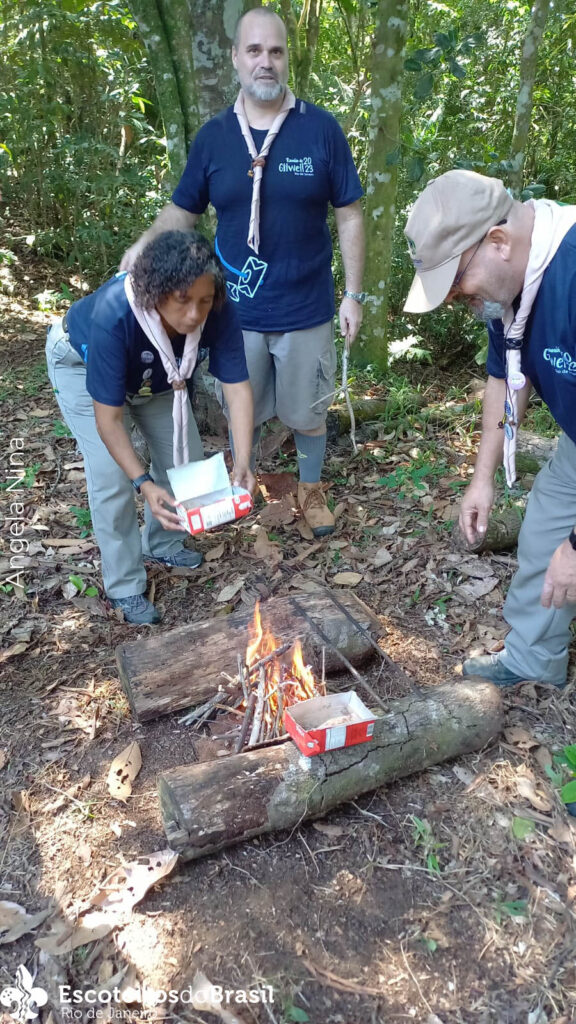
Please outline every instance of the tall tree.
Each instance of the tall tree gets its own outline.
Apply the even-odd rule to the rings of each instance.
[[[314,56],[319,37],[322,6],[323,0],[304,0],[301,11],[298,16],[290,0],[280,0],[281,14],[286,25],[291,45],[291,63],[295,94],[302,97],[307,97],[308,84]]]
[[[354,360],[362,365],[375,364],[383,368],[387,365],[387,315],[393,234],[396,211],[397,172],[400,152],[400,125],[402,109],[402,91],[403,57],[408,25],[408,0],[378,0],[373,41],[371,106],[369,132],[369,147],[366,180],[366,258],[365,289],[369,295],[361,334],[353,349]]]
[[[551,0],[535,0],[530,21],[524,40],[520,65],[519,84],[513,135],[510,154],[511,169],[509,175],[509,184],[515,195],[519,196],[522,189],[525,155],[531,124],[533,101],[533,95],[538,63],[538,54],[551,4]]]
[[[193,136],[200,125],[229,103],[233,94],[235,77],[229,55],[236,23],[244,11],[259,5],[251,0],[227,0],[223,3],[215,3],[211,0],[129,0],[131,10],[147,49],[155,81],[157,96],[166,135],[166,142],[172,180],[177,181],[184,167],[188,148]]]

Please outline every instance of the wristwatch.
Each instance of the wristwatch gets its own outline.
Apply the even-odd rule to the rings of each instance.
[[[350,298],[361,304],[365,303],[369,295],[365,292],[354,292],[344,289],[343,293],[344,297]]]
[[[576,551],[576,532],[574,528],[571,531],[568,539],[570,544],[572,548]]]
[[[153,478],[148,472],[139,476],[131,481],[132,485],[138,494],[142,493],[141,492],[141,485],[148,481],[154,482]]]

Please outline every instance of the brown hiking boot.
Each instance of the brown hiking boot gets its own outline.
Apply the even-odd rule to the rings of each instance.
[[[311,483],[299,482],[298,487],[298,502],[302,510],[306,522],[310,527],[314,535],[320,537],[330,534],[334,531],[335,520],[327,505],[326,495],[322,483]]]

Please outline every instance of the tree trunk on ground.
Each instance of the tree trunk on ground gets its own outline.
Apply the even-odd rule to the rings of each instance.
[[[361,365],[374,364],[382,368],[387,367],[387,312],[393,236],[396,208],[397,167],[400,157],[400,126],[402,106],[402,81],[404,48],[408,25],[408,0],[379,0],[375,27],[372,70],[372,108],[369,131],[370,149],[368,160],[366,192],[366,268],[364,287],[369,296],[364,313],[364,320],[360,334],[352,349],[352,355],[355,362]]]
[[[492,552],[511,549],[516,545],[522,522],[522,515],[519,509],[512,507],[499,512],[491,512],[486,533],[470,546],[460,531],[458,523],[455,524],[452,536],[457,549],[473,553]]]
[[[248,627],[253,621],[253,609],[243,609],[229,615],[187,625],[160,635],[119,646],[116,653],[120,676],[135,717],[143,721],[202,703],[215,694],[222,679],[222,672],[236,676],[238,655],[244,657],[248,640]],[[356,667],[373,656],[373,647],[361,632],[331,600],[326,592],[321,590],[310,594],[298,594],[297,601],[311,618],[317,621],[331,642]],[[317,676],[321,673],[323,643],[294,607],[289,597],[278,597],[261,603],[262,624],[269,628],[280,644],[298,639],[302,642],[304,661],[312,665]],[[339,590],[337,596],[364,630],[382,634],[382,628],[377,618],[357,596],[349,591]],[[341,670],[341,662],[331,650],[325,650],[326,672]]]
[[[195,859],[272,830],[296,827],[304,819],[321,817],[334,807],[395,780],[485,746],[499,734],[502,722],[501,694],[492,683],[474,679],[427,688],[390,703],[389,712],[376,720],[371,741],[308,758],[290,741],[280,745],[249,751],[212,761],[179,767],[160,775],[158,785],[164,825],[170,846],[186,860]]]
[[[524,41],[520,67],[519,84],[514,128],[510,154],[512,168],[509,174],[510,187],[515,196],[519,198],[523,185],[523,175],[527,143],[530,131],[533,102],[533,92],[537,70],[538,52],[552,0],[535,0],[528,29]]]

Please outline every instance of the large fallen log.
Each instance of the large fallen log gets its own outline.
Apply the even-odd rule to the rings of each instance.
[[[222,671],[236,676],[238,655],[244,657],[248,640],[248,627],[253,618],[254,610],[244,608],[229,615],[186,625],[151,638],[121,645],[117,649],[116,654],[120,677],[135,717],[143,721],[202,703],[212,696],[222,681]],[[373,656],[373,649],[369,640],[331,600],[327,592],[321,590],[308,594],[298,594],[298,601],[312,620],[316,620],[333,645],[356,667]],[[311,630],[310,623],[297,613],[289,597],[273,597],[261,605],[262,626],[268,627],[280,643],[300,639],[305,662],[312,665],[316,674],[320,675],[322,658],[322,640]],[[338,591],[338,598],[364,630],[382,634],[382,628],[377,618],[352,591]],[[325,650],[325,667],[327,672],[341,670],[341,664],[334,652]]]
[[[158,786],[163,819],[169,845],[185,859],[195,859],[233,844],[273,830],[291,828],[305,819],[319,817],[335,806],[392,781],[485,746],[500,732],[502,719],[501,694],[494,685],[483,680],[473,679],[419,690],[408,697],[390,702],[390,711],[376,720],[372,740],[309,758],[301,754],[292,741],[207,762],[178,767],[159,775]]]

